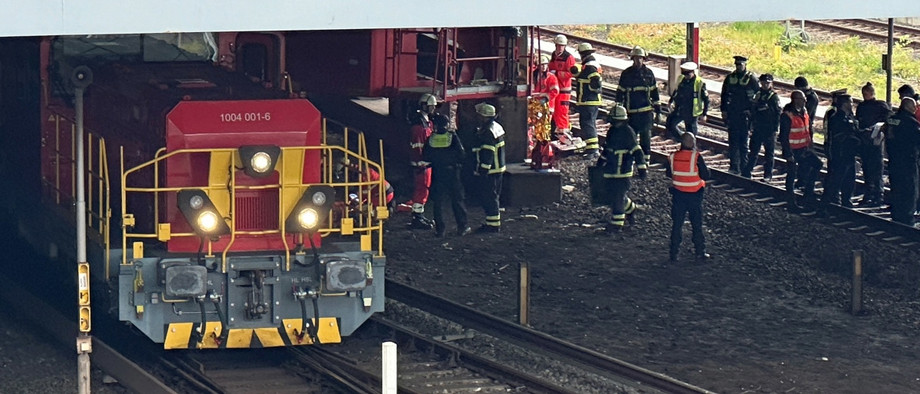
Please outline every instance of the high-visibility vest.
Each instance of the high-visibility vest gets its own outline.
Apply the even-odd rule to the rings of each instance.
[[[701,179],[697,165],[698,151],[694,150],[678,150],[670,155],[669,162],[670,162],[672,177],[672,184],[674,188],[682,192],[695,193],[705,186],[705,181]]]
[[[428,142],[429,146],[433,148],[446,148],[450,147],[453,138],[452,133],[446,132],[448,133],[434,133],[429,137]]]
[[[789,137],[789,144],[791,149],[800,149],[808,147],[811,142],[811,136],[808,128],[809,126],[809,117],[807,112],[800,115],[787,111],[786,114],[789,117],[791,121]]]
[[[702,94],[704,94],[702,91],[703,82],[702,77],[696,76],[694,80],[693,92],[693,98],[692,105],[693,111],[692,115],[695,117],[701,116],[704,111],[704,107],[703,102],[701,99]],[[684,81],[684,77],[685,76],[681,75],[678,80],[678,86]]]

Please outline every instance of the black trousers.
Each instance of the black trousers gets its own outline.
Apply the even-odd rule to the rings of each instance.
[[[480,175],[480,197],[482,206],[485,212],[487,226],[501,227],[500,206],[499,200],[501,192],[503,173],[496,173],[498,174]]]
[[[645,156],[647,163],[650,156],[650,150],[651,130],[654,123],[654,116],[653,111],[647,111],[643,112],[633,113],[628,115],[628,123],[638,136],[640,146]]]
[[[672,225],[670,244],[670,254],[675,257],[679,252],[680,245],[682,241],[682,230],[684,219],[689,215],[692,231],[692,241],[694,245],[696,255],[702,255],[705,251],[705,241],[702,226],[702,206],[705,188],[693,193],[684,192],[671,188],[672,198],[672,207],[671,211]]]
[[[827,177],[827,184],[825,185],[823,194],[821,199],[822,203],[849,203],[855,188],[855,157],[837,157],[832,160],[831,169]]]
[[[730,170],[736,171],[740,171],[746,167],[746,162],[748,159],[748,136],[750,128],[750,123],[749,116],[745,115],[743,111],[729,111],[727,120],[730,167]]]
[[[882,146],[877,146],[870,144],[863,144],[860,153],[860,157],[862,164],[863,174],[866,187],[866,191],[864,199],[873,200],[881,202],[883,190],[883,180],[882,176],[884,168],[882,150]]]
[[[751,134],[750,143],[750,150],[745,165],[741,171],[742,175],[750,177],[753,169],[756,166],[758,154],[763,147],[765,158],[764,167],[764,178],[771,178],[774,166],[774,156],[776,136],[776,130],[772,131],[755,131]]]
[[[581,136],[586,145],[585,150],[586,153],[590,153],[597,152],[599,148],[599,142],[596,125],[596,121],[599,109],[599,106],[593,105],[580,105],[576,107],[579,115],[579,121]]]
[[[891,206],[891,216],[893,221],[910,225],[914,224],[913,214],[916,208],[916,202],[918,195],[918,173],[916,160],[907,160],[903,161],[890,159],[888,168],[889,172],[889,182],[891,190],[891,197],[889,198]]]
[[[787,167],[786,190],[793,198],[796,178],[800,179],[804,187],[804,194],[806,202],[810,202],[814,197],[815,182],[818,174],[823,165],[819,157],[812,151],[806,148],[796,149],[792,151],[794,160],[792,163],[787,162]]]
[[[698,131],[697,117],[693,116],[689,113],[683,114],[676,110],[669,113],[666,122],[666,129],[670,134],[670,135],[679,140],[682,133],[677,127],[680,122],[683,122],[685,127],[686,132],[689,132],[696,135]]]
[[[435,221],[436,230],[440,233],[444,232],[446,227],[443,216],[443,206],[445,201],[449,201],[454,215],[456,225],[459,230],[464,230],[467,226],[467,212],[463,204],[464,197],[464,193],[462,185],[460,181],[460,172],[458,168],[444,168],[434,167],[432,170],[432,181],[429,198],[433,206],[433,217]]]
[[[625,226],[626,216],[632,213],[635,209],[633,202],[626,196],[630,187],[630,178],[626,177],[624,178],[605,178],[605,182],[608,192],[609,202],[612,213],[612,218],[611,225],[620,227]]]

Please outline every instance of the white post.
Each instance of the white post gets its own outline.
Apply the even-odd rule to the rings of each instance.
[[[397,381],[397,345],[392,342],[384,342],[382,345],[382,394],[397,394],[397,390],[398,386]]]

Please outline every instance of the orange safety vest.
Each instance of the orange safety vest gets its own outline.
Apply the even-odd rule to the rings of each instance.
[[[698,151],[694,150],[678,150],[670,155],[669,162],[670,162],[672,177],[672,184],[674,188],[682,192],[695,193],[705,186],[705,181],[701,179],[697,165]]]
[[[791,121],[789,137],[790,149],[800,149],[808,147],[811,142],[811,136],[808,129],[809,125],[809,116],[806,112],[800,116],[789,112],[785,112]]]

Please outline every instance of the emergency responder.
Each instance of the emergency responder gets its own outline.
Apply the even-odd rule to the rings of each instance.
[[[809,118],[806,108],[806,97],[802,91],[796,90],[791,93],[791,101],[783,109],[783,114],[780,118],[780,130],[779,138],[782,148],[783,156],[787,162],[786,190],[789,196],[790,203],[794,209],[800,208],[795,197],[795,182],[797,178],[801,180],[804,190],[804,206],[813,208],[815,201],[814,191],[816,178],[823,164],[812,148],[812,141],[809,129]]]
[[[809,116],[809,131],[813,138],[814,131],[813,127],[816,117],[816,111],[818,106],[819,100],[817,93],[809,85],[807,79],[803,76],[798,76],[794,81],[794,85],[796,89],[802,91],[806,97],[806,110]]]
[[[867,82],[862,88],[863,101],[857,105],[856,116],[859,125],[861,142],[859,155],[862,163],[863,176],[866,189],[863,199],[858,203],[862,207],[873,207],[880,206],[882,201],[883,183],[882,175],[884,167],[883,158],[884,134],[881,130],[881,126],[884,125],[891,113],[891,109],[887,102],[878,100],[875,95],[875,88],[871,82]]]
[[[370,204],[373,206],[386,206],[391,215],[395,209],[394,190],[389,182],[384,180],[384,188],[383,196],[385,203],[381,204],[380,192],[377,185],[361,188],[360,192],[360,196],[356,193],[348,196],[347,203],[355,215],[362,214],[365,210],[360,206],[364,204]],[[355,161],[351,161],[347,157],[343,157],[336,162],[334,176],[337,180],[344,181],[347,173],[348,180],[352,182],[376,182],[380,180],[380,174],[370,166],[361,164]],[[372,214],[377,210],[371,210]]]
[[[735,64],[735,70],[726,77],[722,85],[720,109],[727,124],[729,139],[729,155],[730,163],[729,172],[738,173],[745,168],[748,150],[748,134],[750,129],[751,115],[751,103],[755,94],[758,90],[758,82],[753,73],[746,69],[747,58],[743,56],[734,56]]]
[[[836,109],[827,123],[826,134],[831,136],[831,145],[828,152],[833,157],[830,164],[831,170],[828,175],[821,201],[826,204],[839,204],[845,207],[853,207],[851,199],[855,182],[855,159],[860,147],[860,143],[858,123],[853,113],[853,104],[851,96],[847,94],[841,94],[836,97],[835,104]]]
[[[692,241],[694,245],[696,258],[703,260],[711,256],[705,252],[705,241],[702,226],[703,213],[702,208],[705,186],[704,179],[710,177],[710,172],[706,165],[702,155],[697,152],[694,133],[684,133],[681,137],[681,148],[669,156],[669,165],[666,170],[667,174],[672,180],[672,186],[668,189],[672,195],[672,207],[671,211],[672,227],[670,242],[670,262],[676,262],[679,254],[680,245],[682,241],[682,229],[685,218],[689,215],[692,231]]]
[[[827,109],[824,115],[823,122],[823,129],[825,132],[824,138],[825,158],[826,156],[827,173],[826,180],[829,180],[833,175],[834,168],[833,159],[835,156],[832,151],[833,144],[833,134],[826,131],[829,129],[829,122],[838,109],[837,102],[837,98],[842,95],[847,94],[847,88],[835,90],[830,92],[831,98],[831,104]],[[801,188],[801,179],[798,179],[795,185],[796,189]],[[855,187],[855,183],[854,181],[853,187]]]
[[[410,165],[412,169],[414,182],[414,190],[412,199],[400,205],[401,210],[410,208],[413,216],[409,227],[416,229],[429,229],[433,228],[433,222],[424,216],[424,209],[429,196],[429,189],[431,182],[431,170],[423,159],[422,155],[425,144],[433,129],[431,118],[435,111],[437,104],[437,98],[431,94],[423,94],[419,100],[419,108],[412,120],[410,131]]]
[[[612,211],[612,219],[606,228],[607,232],[620,232],[628,219],[630,224],[634,223],[633,215],[637,205],[627,196],[630,185],[630,179],[633,175],[634,162],[640,179],[645,179],[647,175],[647,166],[643,152],[636,142],[636,135],[628,123],[627,109],[621,105],[617,105],[609,111],[607,120],[611,125],[603,150],[596,166],[603,167],[603,173]]]
[[[572,79],[574,75],[572,68],[576,66],[576,60],[574,55],[566,50],[567,40],[565,35],[559,34],[554,39],[555,49],[551,56],[548,68],[554,74],[558,81],[560,90],[556,101],[553,119],[553,130],[557,133],[566,133],[570,131],[569,114],[570,104],[572,93]]]
[[[470,233],[471,229],[467,224],[467,213],[463,204],[464,193],[460,178],[460,173],[464,157],[464,149],[459,138],[455,133],[448,130],[449,118],[445,115],[439,114],[434,116],[433,122],[435,126],[435,130],[429,138],[424,148],[423,156],[425,161],[430,163],[432,171],[432,181],[429,195],[433,205],[433,214],[437,237],[444,237],[446,230],[446,224],[444,220],[442,206],[445,199],[449,199],[457,227],[457,235],[462,236]]]
[[[907,97],[912,98],[917,102],[920,102],[920,94],[916,94],[912,86],[908,84],[905,84],[898,88],[899,98],[902,100]],[[914,114],[916,119],[920,120],[920,108],[917,108]],[[915,211],[913,215],[920,215],[920,212]],[[917,206],[920,206],[920,199],[917,200]],[[920,166],[920,162],[918,162],[918,166]]]
[[[886,150],[889,158],[888,169],[889,174],[891,215],[893,221],[913,226],[914,220],[913,214],[916,208],[916,203],[918,196],[918,148],[920,148],[920,124],[915,115],[917,108],[917,101],[909,97],[904,97],[901,101],[899,109],[887,122],[886,141]]]
[[[639,137],[641,148],[645,156],[645,161],[648,162],[650,158],[650,151],[651,129],[655,122],[653,112],[660,116],[659,92],[656,79],[653,73],[644,63],[648,53],[640,46],[635,46],[628,55],[632,58],[633,64],[622,72],[619,78],[616,93],[616,101],[624,106],[628,114],[629,125]]]
[[[682,133],[677,127],[680,122],[684,123],[685,130],[695,135],[698,129],[698,118],[705,122],[710,102],[704,81],[696,75],[697,64],[693,62],[685,62],[680,66],[682,73],[678,80],[678,86],[672,93],[668,105],[673,107],[667,118],[666,127],[673,137],[679,139]]]
[[[763,176],[764,181],[771,181],[774,163],[774,155],[776,136],[779,125],[781,110],[778,96],[773,89],[773,74],[765,73],[760,75],[759,80],[761,87],[752,99],[751,118],[752,130],[750,142],[750,152],[745,165],[742,169],[741,175],[750,178],[752,171],[756,164],[759,151],[763,146],[765,156]]]
[[[534,81],[533,96],[545,101],[551,124],[553,118],[557,100],[560,93],[559,81],[553,73],[548,72],[548,66],[550,59],[548,55],[540,55],[540,63],[534,75]],[[552,126],[547,130],[540,130],[544,128],[532,124],[534,134],[533,139],[534,143],[531,152],[531,167],[536,170],[548,170],[554,167],[554,152],[550,143],[552,130]],[[537,119],[528,119],[538,123],[545,125],[545,118],[541,116]],[[534,115],[529,113],[528,118]],[[546,135],[537,135],[542,133]]]
[[[499,232],[501,227],[501,223],[499,199],[501,191],[503,174],[506,169],[505,163],[504,138],[505,131],[501,125],[495,121],[496,111],[495,107],[486,103],[479,103],[475,108],[480,120],[480,124],[475,134],[478,140],[478,145],[472,149],[477,158],[477,165],[474,175],[479,176],[479,194],[486,217],[485,222],[477,231],[486,233]]]
[[[595,51],[590,43],[580,43],[577,48],[582,60],[582,67],[576,78],[576,107],[579,114],[579,121],[582,137],[585,144],[585,151],[587,160],[596,160],[599,156],[599,141],[596,126],[596,122],[599,108],[602,104],[601,94],[602,86],[602,77],[600,73],[600,66],[593,55]],[[577,72],[577,68],[573,67],[572,72]]]

